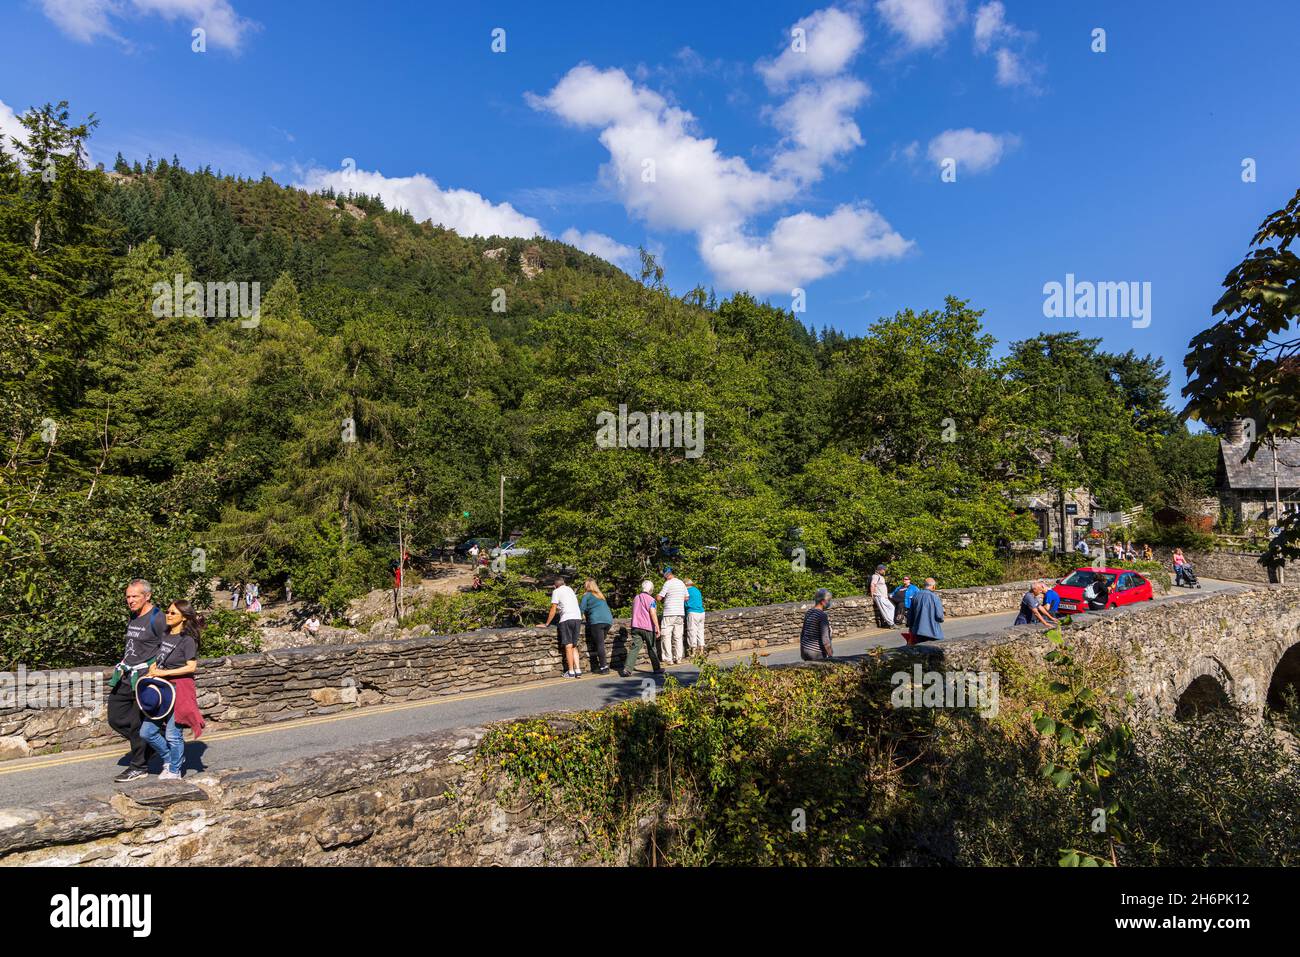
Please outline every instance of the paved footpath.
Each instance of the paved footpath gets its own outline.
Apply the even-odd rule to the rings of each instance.
[[[267,768],[328,751],[430,731],[472,726],[545,712],[598,708],[639,697],[651,676],[648,663],[642,662],[640,671],[630,678],[586,674],[580,679],[556,678],[524,685],[409,702],[379,705],[330,715],[206,734],[199,742],[186,742],[186,773],[236,767],[248,769]],[[133,785],[114,785],[111,780],[127,762],[123,746],[48,755],[0,763],[0,807],[27,806],[47,801],[100,794],[113,787],[128,791]],[[886,630],[872,627],[834,638],[837,657],[853,657],[874,648],[902,647],[901,628]],[[943,627],[948,638],[996,634],[1014,622],[1014,611],[951,619]],[[726,665],[749,660],[756,652],[766,665],[799,662],[798,643],[717,655],[713,660]],[[1234,585],[1202,579],[1203,590],[1175,589],[1173,595],[1205,595]],[[699,672],[688,663],[667,669],[680,683],[689,684]],[[151,752],[151,772],[160,771],[159,757]]]

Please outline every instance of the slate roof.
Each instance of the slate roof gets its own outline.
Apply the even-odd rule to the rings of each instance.
[[[1220,442],[1221,461],[1227,480],[1227,487],[1236,490],[1273,490],[1273,453],[1267,446],[1261,446],[1253,460],[1245,463],[1241,461],[1249,446],[1249,441],[1231,442],[1221,437]],[[1278,439],[1277,446],[1278,472],[1279,485],[1283,489],[1300,489],[1300,438]]]

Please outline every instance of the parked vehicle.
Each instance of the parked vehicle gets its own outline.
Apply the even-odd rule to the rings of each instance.
[[[1079,568],[1057,583],[1054,589],[1061,598],[1059,610],[1063,612],[1075,613],[1119,606],[1154,600],[1154,592],[1150,581],[1136,571],[1114,568],[1095,569],[1091,568]],[[1099,581],[1106,587],[1104,598],[1099,596],[1096,586]]]
[[[520,557],[529,554],[530,549],[521,545],[518,539],[513,539],[502,543],[491,551],[491,555],[495,557],[499,555],[509,558]]]

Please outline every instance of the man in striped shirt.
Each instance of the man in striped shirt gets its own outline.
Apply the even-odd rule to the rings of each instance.
[[[815,593],[815,605],[805,614],[800,637],[800,645],[801,657],[805,660],[826,660],[833,656],[829,618],[827,612],[831,604],[832,595],[828,589],[822,588]]]

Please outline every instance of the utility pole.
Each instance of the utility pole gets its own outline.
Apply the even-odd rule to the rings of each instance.
[[[404,576],[403,559],[405,549],[402,517],[399,512],[398,521],[398,543],[397,570],[395,576],[395,619],[400,623],[404,610],[404,603],[402,597],[402,588]]]
[[[1066,548],[1066,514],[1064,489],[1062,488],[1058,492],[1059,526],[1059,540],[1057,546],[1057,551],[1063,553]]]
[[[1275,495],[1275,508],[1274,527],[1280,527],[1282,523],[1282,513],[1280,496],[1279,469],[1276,440],[1271,438],[1269,443],[1272,454],[1274,491]],[[1278,584],[1285,584],[1285,572],[1283,564],[1277,567]]]
[[[499,507],[499,522],[498,547],[504,542],[503,533],[504,501],[504,486],[505,478],[504,473],[500,473],[500,480]]]

